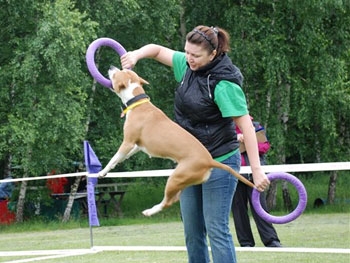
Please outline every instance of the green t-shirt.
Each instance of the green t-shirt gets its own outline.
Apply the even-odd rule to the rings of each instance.
[[[222,114],[222,117],[236,117],[245,115],[249,113],[248,110],[245,96],[240,86],[230,81],[222,80],[217,85],[214,91],[214,101],[218,106]],[[185,54],[181,52],[175,52],[172,60],[173,64],[173,68],[176,81],[181,82],[185,73],[187,69]]]
[[[223,117],[236,117],[245,115],[249,113],[248,110],[245,96],[240,86],[230,81],[222,80],[216,85],[214,92],[214,101],[218,106],[220,110]],[[176,81],[181,82],[186,71],[188,67],[186,61],[185,53],[181,52],[175,52],[172,59],[174,75]],[[234,154],[237,150],[234,151],[214,159],[218,161],[222,161]]]

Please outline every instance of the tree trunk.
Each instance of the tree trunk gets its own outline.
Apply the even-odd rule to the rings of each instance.
[[[283,181],[282,186],[282,190],[284,203],[284,207],[285,207],[287,211],[292,211],[293,208],[291,199],[288,187],[288,183],[287,181]]]
[[[24,208],[25,199],[26,195],[27,185],[27,181],[23,181],[20,188],[19,195],[17,202],[16,217],[16,222],[21,223],[19,222],[23,222]],[[26,176],[25,176],[23,177],[28,177]]]
[[[276,204],[277,186],[276,181],[272,181],[267,192],[266,197],[266,202],[268,210],[273,210],[271,209],[275,208]],[[266,98],[266,119],[268,120],[270,116],[271,109],[272,89],[268,89],[268,92]],[[266,122],[264,126],[265,126],[265,130],[268,131],[267,122]]]
[[[180,19],[180,30],[181,40],[182,44],[184,44],[186,39],[187,30],[186,29],[186,20],[184,16],[185,10],[185,6],[184,1],[181,2]]]
[[[284,95],[280,99],[280,104],[276,107],[278,108],[279,118],[282,124],[283,129],[281,135],[280,144],[276,146],[279,158],[279,163],[286,163],[285,151],[286,145],[285,147],[286,136],[288,129],[289,112],[290,106],[289,108],[290,102],[289,104],[290,94],[290,84],[285,84],[283,90]],[[267,194],[267,206],[270,211],[276,207],[277,185],[277,181],[272,181],[270,185],[269,190]],[[291,203],[289,191],[284,182],[282,187],[284,206],[288,208]],[[271,99],[271,93],[267,98],[267,104],[270,110],[271,103],[270,101]],[[277,83],[282,90],[283,85],[282,83]]]
[[[284,142],[288,141],[286,137],[288,133],[288,125],[290,110],[290,94],[291,86],[289,83],[285,83],[284,86],[285,90],[284,91],[285,95],[282,104],[283,102],[282,106],[283,112],[282,110],[281,120],[283,124],[284,132]],[[288,187],[286,186],[288,185],[286,181],[283,181],[282,186],[283,197],[284,207],[289,211],[291,210],[292,204]],[[285,143],[283,148],[284,164],[285,162],[285,157],[286,147]]]
[[[331,171],[330,180],[329,179],[328,196],[328,204],[334,204],[335,197],[336,191],[337,172],[338,171]]]
[[[77,192],[78,187],[81,180],[81,176],[77,176],[74,183],[71,187],[71,190],[67,205],[63,216],[62,222],[64,223],[68,222],[70,218],[71,212],[74,202],[75,197]]]
[[[275,181],[271,181],[268,192],[267,191],[266,200],[267,207],[269,211],[275,208],[276,206],[277,187],[277,182]]]

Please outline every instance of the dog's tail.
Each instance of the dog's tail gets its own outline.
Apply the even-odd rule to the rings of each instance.
[[[213,161],[212,166],[215,168],[219,168],[225,170],[229,172],[238,179],[242,182],[249,186],[253,188],[256,188],[256,186],[250,181],[238,173],[230,167],[227,165],[221,163],[214,160]]]

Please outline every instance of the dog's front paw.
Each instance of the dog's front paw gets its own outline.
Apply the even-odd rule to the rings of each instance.
[[[106,173],[102,171],[98,172],[98,178],[104,178],[105,177],[107,173]]]

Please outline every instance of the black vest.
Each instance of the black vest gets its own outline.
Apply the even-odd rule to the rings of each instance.
[[[213,158],[218,157],[236,149],[239,147],[235,130],[235,126],[232,118],[223,118],[219,109],[214,100],[214,90],[218,82],[222,80],[232,81],[242,87],[243,77],[239,69],[234,65],[226,54],[223,54],[207,65],[196,71],[192,71],[189,66],[180,85],[175,92],[175,121],[181,126],[197,138],[207,149],[211,154]]]

